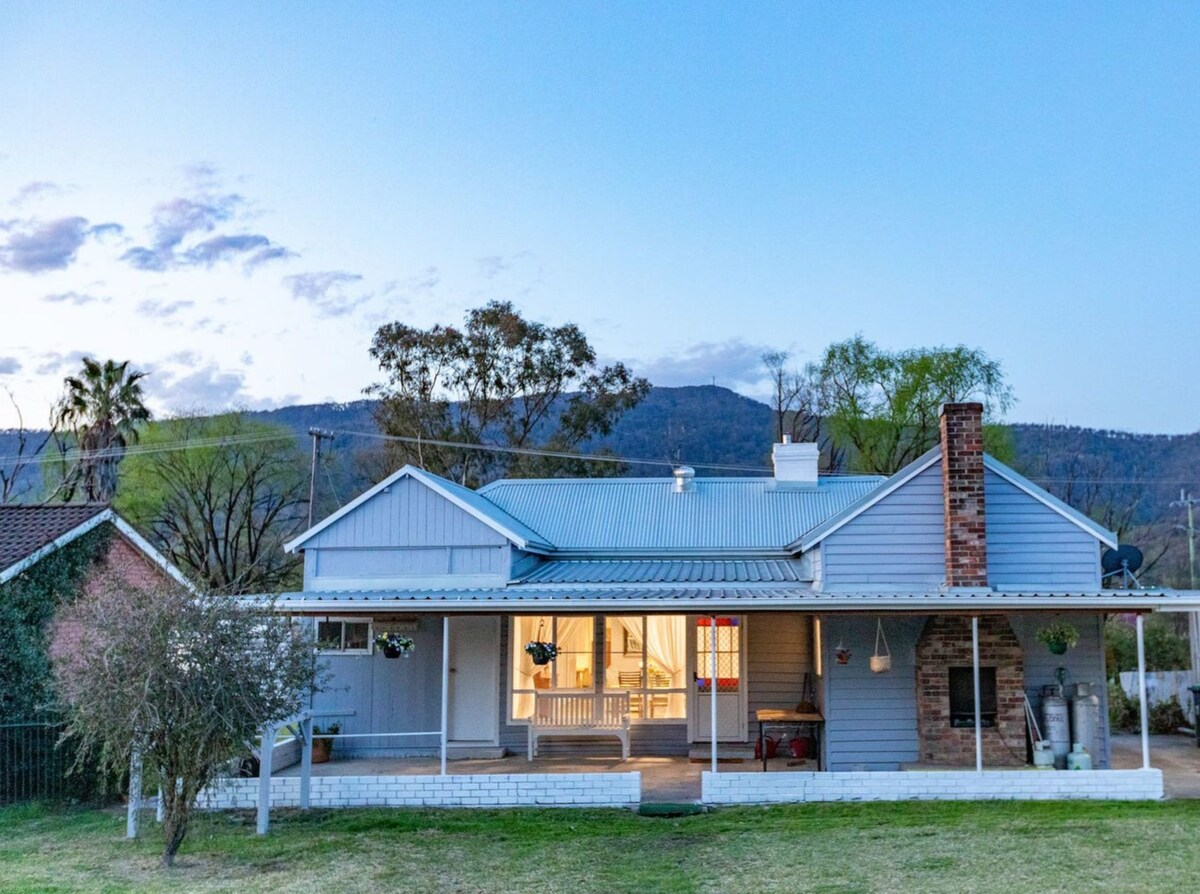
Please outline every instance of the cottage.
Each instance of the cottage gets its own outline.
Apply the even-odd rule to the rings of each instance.
[[[441,754],[443,774],[454,757],[620,754],[704,758],[704,801],[893,797],[1161,797],[1158,771],[1110,771],[1102,623],[1108,613],[1195,609],[1195,594],[1106,587],[1100,555],[1118,542],[1113,534],[983,452],[980,404],[945,405],[939,445],[892,477],[819,475],[815,444],[776,444],[772,478],[699,478],[683,467],[672,478],[501,480],[474,491],[410,466],[403,468],[287,545],[304,553],[304,590],[282,596],[278,606],[314,624],[333,677],[309,708],[340,725],[339,752],[348,758]],[[1043,693],[1062,682],[1093,684],[1101,705],[1086,748],[1095,771],[1076,775],[1028,772]],[[752,758],[763,736],[798,740],[792,773],[761,773]],[[1079,641],[1060,656],[1038,641],[1038,632],[1056,622],[1069,622]],[[412,639],[411,656],[389,661],[373,643],[385,631]],[[531,642],[554,643],[554,659],[537,664],[525,648]]]

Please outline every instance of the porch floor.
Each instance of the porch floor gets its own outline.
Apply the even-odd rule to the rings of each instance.
[[[1150,739],[1150,750],[1151,766],[1162,771],[1165,795],[1169,798],[1200,798],[1200,750],[1193,736],[1175,735],[1152,735]],[[1134,769],[1142,766],[1141,739],[1138,735],[1116,734],[1111,737],[1111,762],[1114,769]]]
[[[524,755],[512,755],[498,759],[462,759],[448,762],[448,771],[452,774],[509,774],[642,772],[642,803],[677,803],[698,802],[701,796],[701,772],[709,768],[709,763],[692,761],[685,757],[634,757],[623,761],[619,757],[541,756],[530,762]],[[313,765],[312,776],[345,776],[436,775],[441,767],[438,757],[373,758],[334,759],[327,763]],[[815,771],[815,762],[789,766],[789,761],[777,758],[768,762],[768,772]],[[737,771],[757,771],[762,764],[752,760],[741,761],[721,760],[720,770]],[[301,768],[297,764],[273,774],[277,776],[298,776]]]

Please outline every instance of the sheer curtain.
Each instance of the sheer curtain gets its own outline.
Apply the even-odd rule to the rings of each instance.
[[[686,659],[686,625],[684,616],[651,616],[646,618],[646,633],[645,646],[648,659],[671,678],[670,688],[682,688],[686,685],[684,679]]]

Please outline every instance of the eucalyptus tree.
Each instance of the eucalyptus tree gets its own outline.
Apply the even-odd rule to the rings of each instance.
[[[382,325],[375,334],[369,351],[386,378],[365,390],[380,398],[375,416],[382,433],[413,440],[394,442],[392,463],[411,462],[472,487],[501,476],[580,474],[584,465],[571,457],[543,457],[513,451],[531,448],[562,452],[575,452],[594,438],[608,435],[621,415],[641,401],[651,388],[647,380],[635,376],[623,363],[600,366],[595,351],[580,328],[570,323],[554,327],[526,319],[509,302],[493,302],[468,311],[463,328],[439,325],[423,330],[398,321]],[[496,446],[496,453],[466,449],[457,444]],[[614,474],[620,468],[617,464],[606,464],[589,472]]]
[[[85,355],[79,374],[64,378],[64,393],[54,411],[54,427],[64,474],[55,494],[68,503],[81,491],[88,502],[109,502],[116,493],[118,482],[117,470],[127,447],[139,439],[139,426],[150,420],[151,414],[145,405],[141,382],[148,373],[130,368],[130,362],[103,361]]]

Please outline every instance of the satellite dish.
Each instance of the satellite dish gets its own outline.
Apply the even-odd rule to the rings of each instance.
[[[1102,568],[1105,576],[1111,575],[1124,570],[1134,574],[1140,568],[1144,560],[1143,554],[1139,548],[1129,544],[1124,544],[1115,549],[1107,549],[1102,555]]]

